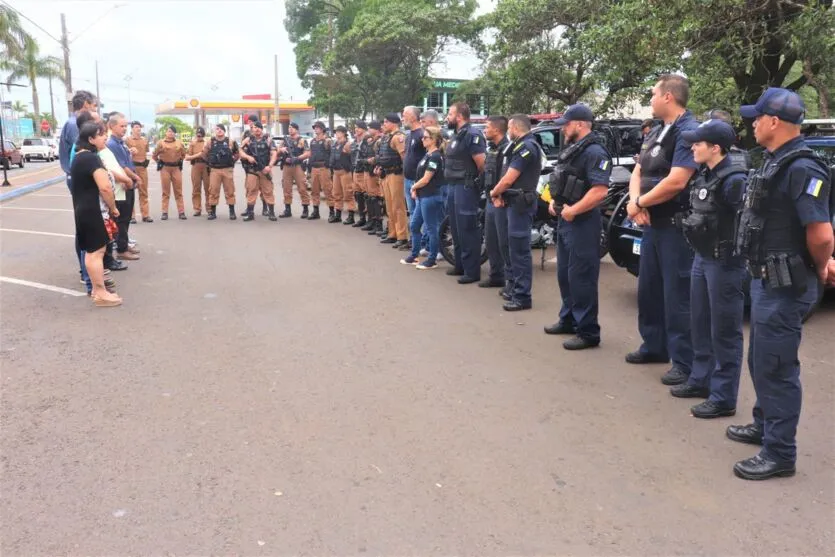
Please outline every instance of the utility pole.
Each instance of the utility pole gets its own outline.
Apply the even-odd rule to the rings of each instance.
[[[332,108],[332,101],[333,93],[331,72],[328,68],[328,74],[326,78],[328,81],[328,115],[330,132],[333,133],[334,123],[334,114]],[[331,11],[328,15],[328,53],[333,49],[333,14]]]
[[[274,58],[274,80],[275,78],[274,89],[275,100],[274,107],[274,135],[278,136],[282,135],[282,130],[280,120],[279,82],[278,73],[278,55],[276,54]]]
[[[72,99],[72,84],[69,51],[69,43],[68,39],[65,14],[61,12],[60,16],[61,20],[62,34],[61,44],[62,44],[64,60],[65,80],[66,98],[68,109],[68,115],[73,114]]]
[[[55,113],[55,109],[53,93],[52,81],[52,77],[50,74],[48,81],[49,85],[50,105],[52,117],[54,122],[55,122],[55,126],[53,126],[51,121],[50,124],[51,130],[54,135],[58,120]]]
[[[96,59],[95,64],[95,70],[96,90],[96,94],[98,101],[99,106],[102,107],[103,105],[100,94],[99,87],[99,79],[98,62]]]

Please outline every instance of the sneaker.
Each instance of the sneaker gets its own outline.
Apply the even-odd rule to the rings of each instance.
[[[416,269],[421,270],[429,270],[438,268],[438,265],[436,261],[427,259],[423,262],[416,265]]]
[[[413,256],[409,255],[409,256],[400,260],[400,263],[406,265],[417,265],[419,262],[417,258]]]

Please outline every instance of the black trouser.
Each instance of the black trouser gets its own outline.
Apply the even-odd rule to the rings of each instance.
[[[129,238],[128,233],[131,218],[132,218],[135,199],[135,189],[130,189],[125,191],[126,197],[125,201],[117,201],[116,205],[120,214],[116,221],[118,227],[118,231],[116,239],[117,247],[117,252],[124,253],[128,248],[128,242]]]

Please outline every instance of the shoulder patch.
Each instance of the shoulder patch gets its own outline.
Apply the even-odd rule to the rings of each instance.
[[[519,153],[521,157],[528,157],[530,154],[530,150],[529,150],[526,148],[522,150]]]
[[[427,166],[432,169],[436,169],[438,165],[437,166],[437,162],[430,160]]]
[[[605,171],[609,169],[610,165],[610,160],[604,158],[600,160],[598,164],[598,168]]]
[[[804,192],[814,197],[818,197],[819,196],[823,186],[823,180],[819,178],[814,177],[810,178]]]

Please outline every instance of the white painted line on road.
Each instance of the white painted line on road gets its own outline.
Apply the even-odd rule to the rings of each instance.
[[[0,232],[8,232],[30,234],[43,235],[61,237],[71,238],[75,238],[75,235],[59,233],[45,232],[29,230],[0,228]]]
[[[72,209],[45,208],[25,207],[20,207],[4,205],[0,207],[0,209],[9,210],[9,209],[16,210],[42,211],[59,212],[73,212]]]
[[[85,297],[86,293],[50,285],[29,281],[8,277],[0,276],[0,282],[20,285],[54,292],[77,297]]]
[[[66,198],[71,199],[71,195],[67,194],[43,194],[37,193],[35,194],[31,194],[32,197],[53,197]]]

